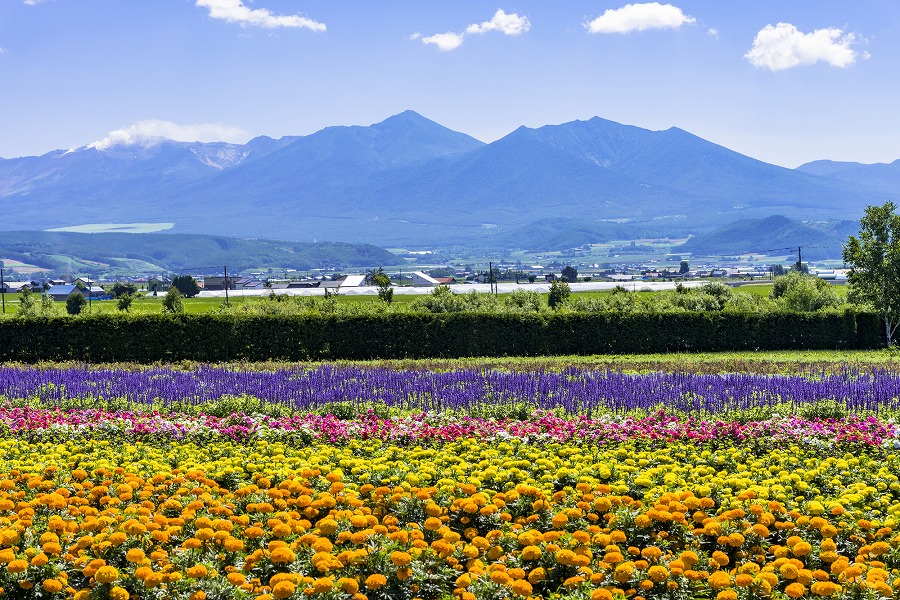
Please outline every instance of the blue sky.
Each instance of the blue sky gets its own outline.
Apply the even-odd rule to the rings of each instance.
[[[608,0],[552,2],[529,0],[496,1],[370,0],[2,0],[0,8],[0,156],[9,158],[99,142],[157,135],[185,139],[245,141],[254,136],[306,135],[329,125],[370,124],[407,109],[485,141],[496,140],[521,125],[534,127],[596,116],[655,130],[676,126],[753,157],[790,167],[815,159],[887,162],[900,158],[900,3],[895,0],[674,0],[671,4],[613,2]]]

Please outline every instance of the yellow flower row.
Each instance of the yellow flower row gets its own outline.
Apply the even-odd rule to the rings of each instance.
[[[436,448],[398,448],[361,440],[348,445],[299,448],[262,442],[252,447],[220,443],[202,447],[188,444],[163,449],[141,444],[34,444],[0,441],[0,584],[3,598],[40,590],[40,597],[180,598],[233,597],[298,598],[314,596],[360,600],[392,597],[473,599],[506,597],[651,598],[861,597],[867,594],[891,598],[900,585],[900,538],[895,531],[900,510],[900,459],[894,454],[824,457],[794,447],[757,456],[741,447],[702,451],[680,443],[651,451],[628,445],[611,449],[560,443],[538,447],[511,441],[490,446],[468,439]]]

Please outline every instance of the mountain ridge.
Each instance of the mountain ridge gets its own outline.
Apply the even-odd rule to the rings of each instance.
[[[214,233],[245,237],[274,237],[297,240],[321,239],[424,246],[446,244],[485,245],[535,223],[556,219],[653,221],[658,229],[701,232],[744,218],[762,218],[776,213],[798,220],[854,220],[892,183],[862,174],[850,178],[771,165],[709,141],[677,127],[654,131],[599,118],[533,128],[522,126],[489,144],[445,127],[413,111],[405,111],[368,126],[332,126],[306,136],[256,137],[246,144],[174,142],[61,151],[0,162],[0,203],[7,217],[0,226],[10,229],[45,229],[94,222],[176,222],[173,232]]]

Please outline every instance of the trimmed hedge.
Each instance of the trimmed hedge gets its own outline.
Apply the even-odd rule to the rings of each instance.
[[[848,312],[740,314],[728,313],[496,315],[470,313],[309,316],[156,315],[65,317],[0,320],[0,361],[77,360],[91,362],[142,362],[192,360],[200,362],[331,359],[346,359],[617,354],[735,350],[868,349],[883,347],[883,327],[877,314]]]

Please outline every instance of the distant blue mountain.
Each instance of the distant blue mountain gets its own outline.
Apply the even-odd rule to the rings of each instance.
[[[807,163],[797,168],[798,171],[862,186],[868,189],[881,193],[881,199],[873,198],[871,204],[881,204],[887,200],[900,200],[900,159],[890,163],[865,164],[853,162],[842,162],[823,160]]]
[[[615,230],[604,223],[621,223],[661,233],[709,230],[737,220],[779,214],[796,220],[857,220],[866,205],[882,201],[888,182],[862,173],[850,177],[819,166],[790,170],[755,160],[676,128],[656,132],[598,118],[533,129],[522,127],[489,145],[446,128],[410,110],[368,127],[329,127],[309,136],[255,139],[245,145],[166,142],[140,146],[86,147],[70,151],[0,161],[0,227],[7,229],[40,229],[100,222],[173,221],[178,232],[299,240],[329,240],[427,246],[452,244],[531,247],[526,233],[534,223],[545,235],[549,222],[580,222],[578,240]],[[568,236],[544,235],[563,244]]]

